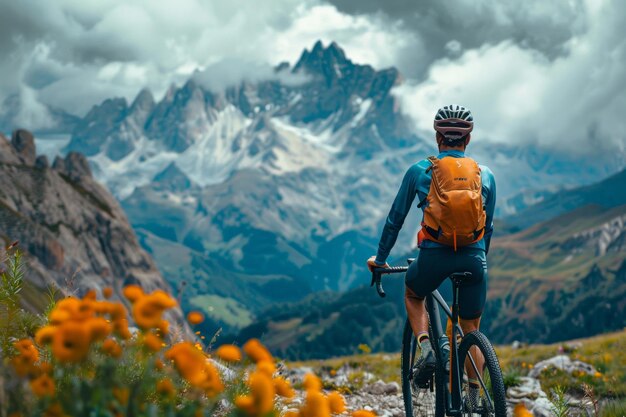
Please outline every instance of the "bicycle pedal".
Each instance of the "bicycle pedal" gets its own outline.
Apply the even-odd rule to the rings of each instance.
[[[431,386],[430,381],[426,380],[428,381],[420,382],[414,381],[413,383],[414,387],[418,388],[419,389],[427,389],[431,388]]]
[[[417,378],[414,374],[411,379],[412,380],[412,384],[417,388],[422,389],[427,389],[432,388],[433,384],[432,385],[433,378],[432,374],[426,378]]]

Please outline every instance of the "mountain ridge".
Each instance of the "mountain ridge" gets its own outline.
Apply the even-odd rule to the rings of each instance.
[[[72,151],[64,158],[57,157],[51,167],[45,156],[37,156],[33,134],[24,130],[15,130],[10,141],[0,134],[0,239],[4,242],[0,250],[19,240],[19,247],[27,256],[27,288],[25,298],[29,308],[36,310],[41,309],[42,290],[53,284],[63,295],[82,294],[91,289],[101,292],[104,287],[112,287],[115,298],[123,300],[122,289],[127,284],[139,284],[147,291],[169,288],[150,257],[139,245],[132,229],[119,204],[108,191],[93,179],[87,159],[81,154]],[[182,332],[190,332],[183,319],[181,310],[177,308],[170,313]]]
[[[622,302],[626,294],[626,204],[613,207],[603,207],[592,202],[512,234],[498,236],[493,239],[489,256],[489,281],[487,303],[480,328],[496,343],[509,343],[515,340],[534,343],[549,343],[582,337],[623,328],[625,324],[626,305]],[[258,314],[258,320],[224,340],[243,340],[250,337],[259,337],[278,355],[301,359],[317,358],[358,353],[358,345],[365,342],[376,351],[395,351],[406,315],[403,303],[403,277],[390,277],[384,284],[388,296],[381,300],[370,287],[364,286],[341,293],[316,293],[295,304],[278,304]],[[612,180],[580,188],[614,190]],[[449,284],[439,289],[446,300],[451,298]],[[361,265],[363,285],[367,277],[365,266]]]
[[[352,62],[335,42],[326,47],[319,41],[311,50],[305,50],[294,66],[280,64],[270,79],[241,83],[218,91],[210,89],[198,73],[180,87],[172,86],[157,103],[148,91],[141,91],[130,106],[125,100],[95,107],[76,129],[66,150],[89,148],[89,160],[95,176],[107,186],[121,202],[135,228],[155,237],[153,244],[176,245],[181,252],[193,251],[192,258],[211,260],[180,268],[201,277],[211,273],[218,263],[233,280],[240,276],[274,276],[278,270],[311,291],[330,289],[344,291],[358,284],[361,260],[375,252],[380,229],[406,168],[436,151],[434,139],[419,138],[410,119],[401,111],[394,89],[402,79],[396,68],[378,69]],[[498,194],[505,197],[524,188],[590,181],[616,169],[621,164],[619,155],[608,155],[606,165],[596,164],[583,170],[586,159],[545,149],[512,144],[495,146],[475,138],[467,153],[492,169],[498,179]],[[395,251],[403,254],[412,248],[421,213],[410,212]],[[245,306],[243,297],[233,292],[226,296]],[[298,82],[281,81],[291,74]],[[170,274],[172,287],[177,287],[176,278]],[[248,313],[258,314],[257,306]]]

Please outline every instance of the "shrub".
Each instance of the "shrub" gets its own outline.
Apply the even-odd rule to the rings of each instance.
[[[506,389],[517,386],[521,385],[521,371],[516,367],[512,366],[503,370],[503,381]]]

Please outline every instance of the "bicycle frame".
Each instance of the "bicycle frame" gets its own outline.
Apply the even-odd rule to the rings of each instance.
[[[446,336],[441,323],[441,317],[439,313],[439,307],[441,307],[446,315],[453,322],[450,344],[451,365],[450,374],[450,380],[448,384],[444,384],[447,415],[452,416],[462,416],[461,391],[462,391],[460,369],[465,364],[459,364],[457,340],[457,335],[463,336],[463,332],[459,324],[458,307],[458,294],[459,288],[458,284],[453,281],[453,302],[451,310],[437,289],[426,297],[426,306],[433,335],[437,343],[432,344],[436,350],[438,359],[442,357],[441,346],[440,341],[441,337]],[[468,357],[489,402],[493,407],[493,402],[481,377],[473,357],[469,353]]]
[[[435,342],[433,346],[436,350],[437,359],[442,358],[441,345],[440,340],[445,334],[442,327],[439,307],[441,307],[446,315],[453,322],[450,344],[451,364],[449,384],[443,384],[445,388],[445,406],[447,416],[462,416],[461,391],[462,391],[460,371],[464,365],[459,364],[458,356],[457,335],[464,336],[459,324],[458,305],[458,296],[460,279],[453,274],[450,278],[453,285],[453,301],[451,310],[437,289],[426,297],[426,307]],[[378,293],[381,297],[387,296],[382,287],[381,276],[385,274],[407,272],[408,267],[392,267],[390,268],[376,268],[372,273],[371,286],[375,286]],[[493,407],[493,401],[490,396],[471,353],[469,353],[468,358],[474,371],[478,377],[479,382],[491,406]],[[409,263],[413,262],[412,258]]]

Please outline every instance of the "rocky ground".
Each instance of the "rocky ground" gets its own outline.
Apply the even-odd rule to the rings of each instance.
[[[345,365],[336,370],[325,373],[311,367],[284,368],[282,372],[291,380],[294,386],[298,387],[304,375],[310,372],[316,372],[322,377],[325,387],[338,390],[344,393],[349,411],[360,409],[365,409],[375,412],[378,416],[391,417],[405,417],[401,386],[396,381],[386,382],[377,378],[374,374],[348,365]],[[517,380],[516,385],[508,388],[507,393],[507,398],[509,409],[512,415],[516,405],[521,404],[536,417],[552,417],[554,405],[550,399],[551,397],[542,389],[539,378],[541,374],[555,369],[576,375],[584,374],[594,376],[598,371],[591,365],[577,360],[573,360],[567,355],[562,354],[529,366],[531,369],[527,376],[520,376]],[[590,399],[583,396],[571,396],[566,395],[565,399],[569,404],[569,416],[586,415],[585,409],[590,409],[593,405]],[[301,390],[291,403],[283,405],[283,412],[295,408],[304,401],[304,394]]]

